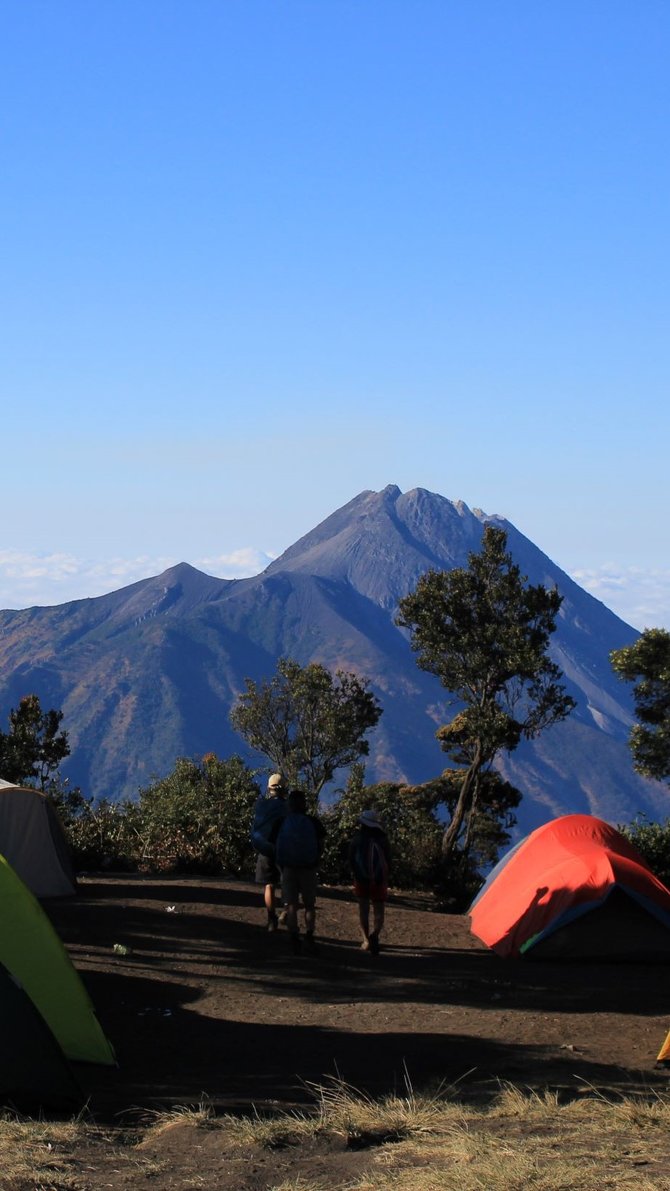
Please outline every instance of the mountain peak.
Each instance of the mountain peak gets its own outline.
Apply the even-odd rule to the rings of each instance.
[[[479,548],[482,525],[463,502],[456,503],[422,488],[415,488],[404,494],[397,485],[390,484],[381,491],[365,490],[327,518],[271,564],[266,573],[303,572],[346,583],[375,603],[388,608],[395,606],[426,569],[452,566],[470,550]]]

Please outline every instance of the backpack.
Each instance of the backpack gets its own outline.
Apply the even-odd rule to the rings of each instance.
[[[379,886],[386,886],[388,881],[388,873],[389,867],[387,857],[381,842],[381,833],[362,830],[356,842],[352,859],[352,866],[356,880],[367,882]]]
[[[316,825],[308,815],[298,812],[288,812],[277,835],[275,853],[277,865],[281,868],[286,867],[308,868],[316,866],[319,856],[319,842]]]
[[[287,812],[287,807],[285,801],[278,797],[269,798],[261,795],[256,803],[253,826],[251,833],[251,842],[255,851],[271,859],[275,856],[275,848],[271,840],[272,829],[277,820],[283,818]]]

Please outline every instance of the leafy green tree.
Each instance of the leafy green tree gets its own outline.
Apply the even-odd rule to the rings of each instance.
[[[347,786],[336,803],[321,814],[326,831],[326,841],[320,864],[322,879],[334,883],[349,883],[351,879],[348,861],[348,843],[358,827],[358,817],[364,809],[375,809],[386,827],[392,854],[391,882],[395,887],[407,889],[425,889],[434,887],[440,864],[440,847],[442,828],[436,816],[432,796],[421,789],[388,782],[367,786],[362,783],[363,767],[357,763],[352,768]]]
[[[474,872],[478,874],[496,864],[501,850],[511,842],[511,830],[517,823],[515,811],[521,801],[522,793],[491,768],[481,773],[467,822],[467,829],[459,840],[460,852],[468,858]],[[436,789],[440,804],[447,810],[449,821],[453,817],[465,775],[463,769],[446,769],[440,778],[431,783]]]
[[[442,747],[463,771],[458,798],[442,838],[443,857],[447,860],[457,847],[463,831],[466,835],[481,792],[482,780],[500,750],[513,751],[523,739],[535,738],[544,728],[566,717],[576,704],[561,685],[561,670],[550,660],[547,651],[562,599],[557,591],[529,585],[507,550],[507,534],[501,529],[489,526],[484,531],[480,553],[470,553],[467,567],[444,572],[430,571],[420,578],[415,590],[401,601],[397,623],[411,631],[411,646],[418,654],[418,667],[435,673],[461,709],[437,732]]]
[[[670,634],[667,630],[655,628],[645,630],[634,644],[611,652],[610,659],[614,670],[622,679],[634,683],[633,694],[636,716],[639,722],[632,727],[629,741],[635,770],[645,776],[657,779],[670,779]]]
[[[15,783],[37,783],[42,790],[47,789],[51,781],[57,780],[60,763],[70,754],[67,732],[59,730],[64,713],[53,708],[43,713],[38,695],[32,694],[21,698],[18,709],[13,709],[9,714],[10,732],[0,734],[0,775],[7,781]]]
[[[246,678],[246,689],[231,712],[231,724],[253,748],[267,757],[275,768],[283,774],[290,785],[303,788],[314,806],[324,785],[331,781],[336,771],[357,761],[370,750],[366,735],[379,721],[382,710],[367,681],[350,672],[338,670],[335,677],[322,665],[313,662],[303,667],[293,660],[284,658],[278,662],[276,673],[271,680],[258,683]]]
[[[670,819],[666,819],[663,823],[653,822],[640,813],[630,824],[618,826],[618,830],[634,844],[651,871],[670,889]]]
[[[151,869],[186,869],[239,874],[251,870],[253,857],[250,834],[255,802],[260,792],[251,771],[237,755],[223,761],[210,752],[201,761],[179,758],[172,773],[140,791],[137,831],[141,839],[139,866]]]

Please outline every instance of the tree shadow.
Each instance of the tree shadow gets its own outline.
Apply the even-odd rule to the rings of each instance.
[[[488,1038],[488,1012],[493,1010],[561,1015],[604,1013],[665,1016],[670,1004],[670,971],[662,967],[502,960],[480,947],[388,945],[374,958],[332,930],[319,938],[319,954],[294,957],[285,932],[265,932],[259,890],[215,883],[104,880],[88,883],[82,896],[50,905],[51,916],[88,988],[102,1025],[119,1054],[119,1069],[77,1068],[95,1116],[109,1118],[134,1106],[165,1108],[206,1097],[223,1111],[305,1106],[313,1100],[313,1086],[337,1077],[374,1096],[404,1089],[407,1076],[417,1090],[442,1082],[459,1084],[459,1095],[477,1099],[492,1093],[504,1081],[573,1090],[577,1083],[632,1091],[655,1079],[553,1044],[521,1042],[513,1036],[513,1015],[509,1020],[509,1037]],[[478,1035],[458,1028],[451,1010],[482,1010]],[[330,918],[331,925],[356,925],[353,905],[350,918]],[[114,951],[115,942],[129,949],[125,955]],[[393,1024],[384,1025],[385,1008]],[[418,1020],[421,1005],[429,1010]]]

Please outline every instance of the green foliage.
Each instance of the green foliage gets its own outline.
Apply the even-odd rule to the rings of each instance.
[[[474,880],[481,881],[480,873],[487,870],[497,862],[500,852],[508,846],[511,840],[510,832],[517,822],[514,812],[520,803],[523,794],[493,770],[486,770],[480,776],[477,793],[467,825],[467,833],[462,839],[461,852],[468,857]],[[446,769],[432,784],[449,819],[453,817],[463,783],[464,773],[462,769]]]
[[[172,773],[140,791],[137,828],[141,840],[138,855],[140,865],[154,870],[186,869],[208,872],[249,873],[254,865],[250,834],[255,802],[260,792],[252,773],[237,755],[224,761],[209,753],[201,761],[179,758]]]
[[[634,844],[651,870],[666,886],[670,889],[670,818],[661,823],[649,821],[644,815],[638,815],[631,824],[623,826],[619,825],[618,830]]]
[[[179,758],[172,773],[141,790],[138,802],[126,801],[116,804],[104,800],[97,803],[85,797],[79,788],[70,789],[66,783],[55,785],[50,792],[59,812],[77,869],[113,869],[153,871],[184,870],[248,875],[253,869],[254,854],[249,840],[254,807],[259,790],[252,773],[237,755],[223,761],[210,753],[200,761]]]
[[[646,629],[634,644],[611,652],[610,659],[614,670],[622,679],[634,683],[633,694],[636,716],[639,722],[632,728],[629,741],[636,771],[645,776],[657,779],[670,779],[670,633],[662,629]]]
[[[336,771],[357,761],[370,750],[365,735],[378,721],[382,710],[366,681],[349,672],[337,671],[335,677],[317,662],[302,667],[294,660],[280,658],[274,678],[259,684],[250,679],[246,679],[246,689],[231,713],[231,724],[252,747],[269,758],[274,768],[282,773],[290,786],[303,788],[314,806],[324,785],[332,780]]]
[[[43,713],[38,695],[33,694],[22,697],[18,709],[13,709],[9,714],[10,732],[0,734],[0,775],[7,781],[19,784],[37,784],[41,790],[48,789],[50,782],[57,780],[59,765],[71,753],[66,731],[59,731],[63,713],[53,708]]]
[[[53,784],[49,790],[49,796],[55,803],[66,834],[74,866],[77,871],[108,869],[127,871],[138,868],[141,839],[139,807],[128,800],[115,804],[104,799],[95,805],[93,798],[86,798],[79,787],[70,788],[66,782]]]
[[[469,823],[481,794],[482,781],[498,752],[514,750],[523,738],[529,739],[569,714],[575,703],[560,683],[561,671],[548,657],[547,649],[563,597],[541,585],[530,587],[506,550],[507,536],[503,530],[488,526],[484,531],[480,553],[470,553],[467,567],[444,572],[431,571],[420,577],[415,591],[401,600],[397,624],[410,629],[412,648],[418,653],[418,667],[434,673],[460,706],[450,722],[437,732],[443,748],[463,771],[459,795],[443,837],[443,852],[446,859],[472,834]]]
[[[385,825],[391,848],[392,858],[391,882],[395,887],[421,889],[432,888],[437,878],[440,862],[441,826],[437,819],[431,797],[422,795],[421,789],[386,782],[364,787],[360,781],[362,767],[356,767],[347,787],[336,804],[321,815],[326,831],[326,841],[320,867],[322,879],[333,884],[350,883],[351,877],[347,858],[349,841],[358,828],[358,816],[365,809],[375,809]]]

